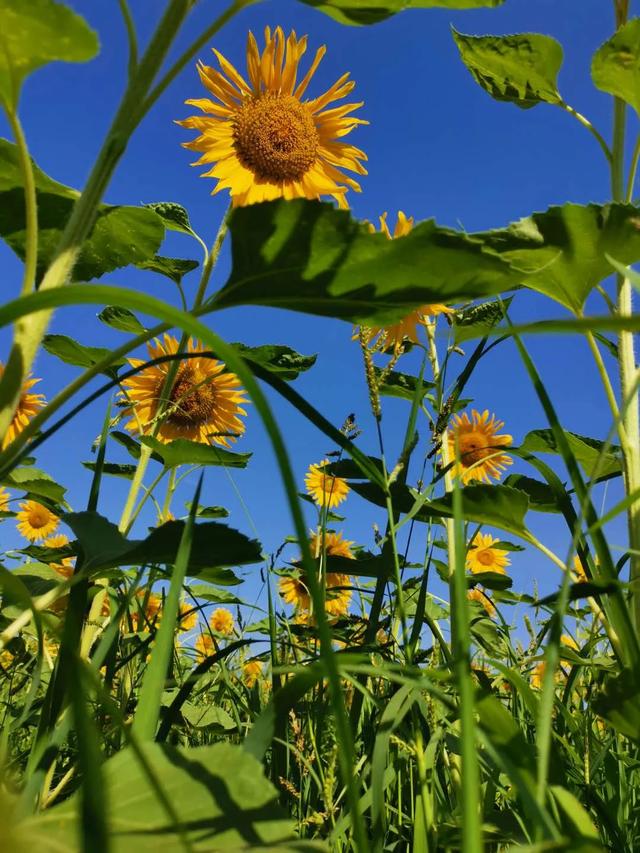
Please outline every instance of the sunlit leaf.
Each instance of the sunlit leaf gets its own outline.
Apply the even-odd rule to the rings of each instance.
[[[519,275],[512,270],[509,263],[471,236],[438,226],[431,220],[420,223],[404,238],[390,241],[381,234],[371,234],[365,224],[354,220],[348,212],[338,210],[329,204],[305,200],[267,202],[234,209],[230,218],[233,268],[230,277],[211,305],[217,308],[251,304],[275,307],[340,318],[354,322],[396,320],[418,305],[473,299],[501,292],[518,283]]]
[[[503,301],[495,300],[471,306],[453,314],[454,337],[457,345],[469,339],[476,338],[488,333],[499,323],[504,319],[507,309],[513,298],[508,298]]]
[[[530,108],[542,102],[556,104],[563,103],[557,88],[557,76],[563,61],[562,47],[556,40],[548,36],[532,33],[501,36],[469,36],[453,30],[453,35],[464,63],[478,84],[496,100],[511,102],[522,108]]]
[[[142,262],[154,256],[164,238],[164,225],[159,216],[151,210],[139,207],[103,205],[99,206],[94,226],[83,244],[73,275],[73,281],[83,281],[98,277],[117,268]],[[75,190],[53,180],[34,164],[38,209],[39,238],[38,243],[38,277],[42,276],[55,251],[79,193]],[[24,259],[26,232],[24,196],[16,146],[4,139],[0,139],[0,235],[20,258]]]
[[[503,229],[473,235],[482,239],[521,272],[520,283],[547,295],[574,311],[579,311],[592,289],[615,271],[606,255],[610,255],[626,264],[640,260],[640,210],[632,205],[615,204],[605,205],[590,204],[585,206],[569,203],[540,213],[535,213]]]
[[[231,344],[239,353],[276,374],[285,380],[291,381],[297,378],[301,372],[305,372],[313,367],[318,355],[304,355],[297,352],[288,346],[280,345],[264,345],[252,347],[238,342]]]
[[[128,747],[106,761],[103,768],[108,808],[106,813],[112,853],[129,853],[134,849],[143,853],[178,853],[186,848],[174,822],[178,821],[193,850],[236,850],[264,848],[287,850],[287,841],[294,839],[292,822],[284,817],[277,803],[278,793],[266,779],[259,761],[239,746],[225,743],[186,749],[144,742],[141,746],[146,763],[153,775],[154,786],[132,749]],[[77,792],[63,803],[21,823],[18,827],[20,838],[42,853],[79,852],[79,796]],[[155,785],[164,793],[164,802],[159,798]],[[173,814],[167,812],[167,804]]]
[[[199,263],[195,260],[165,257],[160,255],[156,255],[135,265],[142,269],[161,274],[175,283],[180,284],[184,276],[198,267]]]
[[[106,325],[117,330],[138,335],[145,331],[144,326],[137,318],[134,313],[125,308],[118,306],[108,306],[98,314],[98,319]]]
[[[58,334],[49,334],[44,336],[42,345],[45,350],[67,364],[87,368],[92,367],[111,355],[111,350],[106,348],[83,345],[69,336]],[[102,372],[108,375],[116,375],[118,367],[125,363],[125,359],[121,358],[112,361],[111,366]]]
[[[598,89],[620,98],[640,113],[640,18],[634,18],[619,28],[613,36],[598,49],[593,58],[591,69],[592,79]]]
[[[615,445],[610,445],[607,451],[601,459],[601,452],[604,442],[569,432],[564,433],[573,454],[590,478],[597,472],[599,477],[622,473],[622,460],[621,449]],[[559,450],[551,429],[541,429],[529,432],[521,445],[521,450],[533,453],[537,452],[559,454]]]
[[[10,109],[16,109],[22,82],[30,73],[52,61],[83,62],[90,60],[99,52],[98,38],[83,19],[67,7],[52,0],[0,0],[0,100]]]
[[[193,231],[187,210],[179,204],[174,202],[157,202],[144,205],[155,212],[162,220],[167,229],[193,235]]]
[[[368,25],[380,22],[401,11],[408,9],[427,9],[431,8],[458,9],[472,9],[484,7],[496,7],[502,4],[505,0],[301,0],[307,5],[311,6],[328,15],[342,24],[353,25]]]
[[[252,453],[235,453],[214,445],[209,445],[184,439],[177,439],[170,442],[163,442],[151,436],[142,436],[140,439],[141,443],[151,448],[154,453],[154,458],[160,458],[166,468],[174,468],[184,464],[201,465],[209,465],[239,468],[246,468]]]
[[[47,474],[39,469],[31,467],[18,467],[0,479],[0,484],[12,489],[23,491],[36,498],[44,498],[56,504],[63,504],[66,488],[60,485]]]

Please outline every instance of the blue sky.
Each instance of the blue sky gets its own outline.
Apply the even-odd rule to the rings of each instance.
[[[360,114],[371,122],[351,135],[352,142],[368,153],[369,176],[362,180],[363,193],[349,198],[355,217],[373,220],[386,209],[393,218],[399,208],[419,220],[433,217],[441,224],[473,230],[498,227],[554,204],[608,200],[608,167],[593,137],[561,110],[543,106],[527,111],[494,101],[478,88],[460,61],[449,27],[472,34],[536,31],[556,37],[566,49],[559,91],[608,137],[611,120],[610,98],[592,88],[589,73],[591,55],[613,30],[613,11],[603,0],[508,0],[502,8],[473,11],[413,10],[370,28],[343,27],[324,15],[293,0],[273,0],[244,9],[215,39],[215,46],[243,71],[247,30],[260,34],[266,24],[309,34],[310,53],[323,42],[329,49],[308,93],[315,97],[347,69],[357,83],[355,99],[366,102]],[[57,64],[35,74],[24,86],[21,115],[31,150],[40,167],[60,181],[82,187],[125,85],[127,47],[116,3],[91,3],[69,2],[100,33],[101,56],[85,66]],[[212,184],[189,165],[192,155],[179,146],[192,135],[173,123],[193,112],[182,104],[186,98],[204,96],[193,64],[184,70],[139,127],[107,191],[107,202],[135,204],[169,199],[185,206],[197,231],[210,243],[228,202],[223,193],[211,198]],[[358,352],[346,323],[268,309],[242,308],[214,315],[215,330],[225,338],[250,344],[281,343],[318,356],[317,366],[295,384],[338,427],[353,410],[363,431],[361,446],[371,453],[377,449]],[[250,413],[247,433],[236,449],[255,453],[249,470],[228,475],[219,468],[207,471],[204,503],[226,505],[231,511],[230,523],[249,533],[254,529],[268,551],[292,532],[277,469],[257,415]],[[605,436],[610,418],[584,341],[562,336],[531,340],[529,344],[567,429],[595,437]],[[468,388],[478,408],[494,410],[518,443],[529,430],[547,425],[513,347],[507,343],[483,361]],[[103,423],[104,405],[97,402],[39,452],[38,464],[66,485],[74,510],[84,508],[90,475],[80,464]],[[274,409],[284,429],[301,488],[305,469],[334,448],[285,403],[273,398]],[[74,335],[83,343],[111,346],[125,338],[95,321],[96,310],[84,307],[57,313],[50,331]],[[530,591],[535,578],[545,590],[557,583],[556,569],[533,554],[515,554],[512,568],[516,588]],[[345,536],[372,548],[372,522],[385,523],[382,514],[352,495],[346,505]],[[175,298],[168,280],[135,270],[120,270],[105,277],[104,282],[142,289],[166,299]],[[43,353],[36,364],[41,390],[50,397],[77,373]],[[382,424],[390,458],[401,441],[408,409],[401,401],[387,400]],[[201,0],[177,41],[175,56],[218,14],[223,4]],[[537,319],[562,314],[562,308],[535,294],[521,293],[513,303],[516,318]],[[564,554],[569,541],[554,516],[532,516],[532,527],[548,546]],[[7,248],[0,245],[6,299],[18,294],[21,267]],[[156,0],[131,0],[143,43],[158,16]],[[116,522],[128,483],[111,480],[99,509]],[[199,247],[183,235],[171,235],[161,253],[200,259]],[[172,508],[179,516],[196,483],[187,478]],[[229,268],[225,255],[214,275],[213,288],[223,285]],[[623,523],[613,525],[614,542],[624,544]],[[9,524],[3,525],[5,544],[18,543]],[[602,498],[609,507],[620,490],[615,484]],[[185,280],[188,293],[195,290],[198,273]],[[0,339],[3,358],[10,342],[5,329]],[[108,458],[128,462],[114,445]],[[213,64],[213,55],[204,48],[199,57]],[[423,444],[429,438],[426,422],[420,428]],[[247,591],[257,589],[250,577]]]

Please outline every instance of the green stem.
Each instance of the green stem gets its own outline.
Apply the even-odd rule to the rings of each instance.
[[[24,185],[26,234],[24,267],[21,291],[22,295],[32,292],[34,287],[37,267],[38,235],[37,200],[33,165],[21,123],[16,113],[8,108],[6,114],[17,145],[20,169]]]
[[[632,156],[631,164],[628,177],[625,198],[626,203],[632,203],[634,189],[639,159],[640,159],[640,132],[637,137]]]
[[[613,154],[604,138],[586,117],[581,114],[568,104],[564,103],[558,105],[569,114],[572,116],[592,134],[602,149],[609,164],[611,164],[613,160]]]

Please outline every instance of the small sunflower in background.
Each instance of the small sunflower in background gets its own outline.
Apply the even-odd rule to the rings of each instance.
[[[207,444],[212,443],[228,447],[244,432],[245,426],[239,417],[247,415],[243,406],[248,400],[236,374],[226,370],[224,363],[215,359],[197,356],[183,360],[178,368],[173,385],[166,401],[162,399],[165,382],[172,363],[168,361],[145,368],[122,382],[126,414],[132,416],[125,428],[132,433],[155,434],[159,440],[166,442],[181,438]],[[165,333],[163,342],[157,339],[147,344],[149,360],[178,353],[178,340],[174,337]],[[189,340],[186,351],[192,355],[205,351],[202,343]],[[141,367],[145,362],[140,359],[128,359],[131,367]],[[164,412],[160,415],[161,403],[164,403]]]
[[[201,632],[196,639],[194,644],[197,660],[201,662],[211,655],[215,654],[216,650],[214,642],[210,634],[205,632]]]
[[[60,563],[50,563],[51,568],[55,570],[60,575],[68,579],[74,574],[74,557],[63,557]],[[46,538],[43,544],[49,548],[61,548],[69,544],[69,540],[67,536],[62,533]]]
[[[366,333],[368,346],[375,350],[385,350],[391,348],[398,351],[405,340],[415,343],[420,343],[419,329],[427,326],[430,318],[443,314],[450,314],[453,310],[443,304],[436,303],[427,305],[423,305],[410,312],[400,320],[387,326],[366,326]],[[414,222],[413,217],[408,218],[403,212],[399,210],[393,236],[390,232],[386,212],[380,216],[380,231],[389,239],[404,237],[411,232]],[[367,223],[371,233],[377,233],[373,224]],[[355,340],[358,336],[358,331],[352,336]]]
[[[505,467],[512,464],[512,458],[501,452],[502,448],[510,446],[513,440],[511,435],[498,435],[499,430],[504,427],[504,422],[498,420],[486,410],[481,414],[473,409],[471,420],[466,412],[461,415],[455,415],[452,420],[452,427],[448,432],[448,442],[450,457],[453,461],[456,457],[456,442],[458,446],[459,460],[455,462],[452,470],[454,476],[458,476],[465,485],[474,480],[490,483],[492,478],[499,480]]]
[[[344,573],[328,572],[325,578],[325,610],[329,616],[336,618],[345,615],[348,611],[352,596],[350,576]],[[286,603],[293,605],[301,623],[306,623],[311,609],[311,598],[303,573],[299,577],[289,576],[281,578],[279,585],[280,594]],[[344,539],[341,533],[326,531],[324,536],[316,531],[310,534],[310,549],[313,556],[319,558],[323,544],[327,555],[355,559],[351,549],[353,542]]]
[[[0,486],[0,512],[6,512],[10,511],[9,509],[10,495],[8,491],[4,486]]]
[[[324,459],[320,463],[310,465],[305,478],[305,485],[307,492],[313,499],[318,506],[332,508],[337,506],[345,500],[350,490],[349,486],[344,479],[331,475],[322,469],[330,463],[328,459]]]
[[[35,542],[43,540],[55,533],[61,519],[42,504],[32,500],[20,502],[20,510],[17,514],[17,528],[21,535],[30,541]]]
[[[466,567],[473,573],[491,572],[505,574],[505,567],[511,563],[507,551],[493,546],[500,541],[489,534],[478,533],[468,549],[466,559]]]
[[[145,631],[152,627],[157,628],[161,619],[162,600],[161,596],[155,593],[151,592],[147,594],[145,589],[137,590],[136,597],[138,601],[137,609],[132,616],[132,620],[134,631]]]
[[[24,381],[17,407],[6,433],[2,441],[1,449],[5,449],[24,429],[35,415],[46,405],[46,400],[43,394],[35,393],[31,393],[31,389],[41,380],[36,378],[32,378],[30,374]],[[0,362],[0,381],[4,373],[4,365]]]
[[[214,632],[224,636],[229,636],[234,631],[234,621],[233,616],[229,610],[225,608],[217,608],[212,613],[209,619],[209,625]]]
[[[342,169],[361,175],[368,174],[361,162],[367,159],[363,151],[343,141],[354,128],[367,122],[352,115],[363,103],[349,103],[327,109],[331,103],[345,98],[355,86],[348,73],[343,75],[322,95],[314,99],[302,99],[326,50],[324,46],[318,49],[304,77],[298,82],[299,63],[307,48],[307,36],[298,39],[294,31],[286,38],[280,26],[272,33],[268,26],[265,30],[265,49],[261,52],[253,34],[249,32],[247,48],[247,80],[214,48],[220,71],[198,62],[199,78],[211,97],[185,101],[204,113],[177,122],[180,126],[198,131],[200,135],[183,146],[202,155],[193,165],[210,167],[202,174],[217,181],[213,194],[228,188],[234,207],[281,198],[290,199],[299,198],[318,199],[322,196],[333,196],[341,208],[347,208],[346,194],[349,189],[360,192],[360,185]]]
[[[255,685],[262,674],[263,666],[259,660],[254,659],[245,663],[242,669],[242,679],[244,684],[250,689]]]
[[[179,606],[179,616],[178,614],[179,630],[182,632],[187,632],[196,627],[198,620],[198,609],[192,603],[186,602],[181,602]]]

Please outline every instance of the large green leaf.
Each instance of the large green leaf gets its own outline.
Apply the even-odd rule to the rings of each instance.
[[[418,305],[473,299],[503,291],[518,283],[519,273],[511,269],[510,263],[484,245],[485,241],[438,226],[432,220],[420,223],[404,238],[390,241],[381,234],[371,234],[365,225],[329,204],[305,200],[268,202],[235,209],[230,216],[233,268],[229,279],[212,304],[215,309],[246,304],[263,305],[340,318],[354,322],[396,320]]]
[[[106,306],[98,315],[98,319],[106,325],[121,331],[137,335],[142,333],[146,330],[134,313],[125,308],[118,306]]]
[[[288,346],[280,345],[264,345],[252,347],[239,343],[231,344],[239,353],[287,381],[291,381],[297,378],[301,372],[305,372],[313,367],[317,359],[317,355],[304,355],[297,352]]]
[[[496,7],[502,4],[505,0],[302,0],[305,4],[313,7],[323,12],[341,23],[351,25],[364,25],[378,23],[399,12],[408,9],[444,8],[449,9],[472,9],[484,7]]]
[[[285,850],[306,849],[295,841],[292,822],[281,812],[277,802],[278,794],[264,775],[260,762],[241,747],[225,743],[185,749],[145,742],[141,747],[146,764],[152,774],[153,783],[129,746],[105,762],[103,769],[107,806],[106,813],[111,853],[159,853],[179,853],[187,848],[174,823],[177,819],[192,851],[271,849]],[[15,832],[23,843],[42,853],[80,853],[80,797],[77,792],[65,802],[19,824]],[[162,792],[163,800],[158,796],[157,789]]]
[[[65,6],[50,0],[0,0],[0,100],[10,109],[16,109],[22,82],[30,73],[52,61],[83,62],[91,59],[98,53],[99,45],[97,37],[82,18]]]
[[[634,206],[619,204],[602,205],[592,204],[584,206],[568,203],[531,216],[514,223],[507,228],[474,235],[503,256],[505,260],[521,271],[520,283],[547,295],[574,311],[579,311],[593,288],[615,270],[606,256],[610,255],[626,264],[640,260],[640,210]]]
[[[96,512],[67,513],[62,520],[72,529],[78,541],[78,547],[83,553],[83,567],[91,573],[117,566],[151,564],[174,564],[184,526],[183,521],[170,521],[155,529],[143,540],[128,540],[121,534],[116,526]],[[194,525],[188,575],[199,578],[206,570],[258,562],[261,558],[261,546],[256,540],[252,540],[226,525],[215,522]]]
[[[593,476],[596,471],[600,478],[622,473],[622,459],[620,447],[614,445],[609,447],[603,458],[599,461],[604,442],[569,432],[565,432],[565,436],[574,455],[589,477]],[[541,429],[529,432],[526,436],[520,449],[527,452],[560,454],[554,435],[550,429]]]
[[[46,334],[43,340],[42,345],[45,350],[67,364],[88,368],[92,367],[102,361],[111,354],[111,350],[106,348],[83,345],[68,336],[59,334]],[[125,363],[125,359],[121,358],[114,361],[111,366],[103,372],[110,376],[117,374],[117,368]]]
[[[512,102],[525,110],[543,102],[559,104],[563,101],[557,89],[557,76],[563,61],[562,46],[555,40],[547,36],[531,33],[502,36],[468,36],[453,30],[453,35],[464,63],[478,84],[496,100]]]
[[[201,465],[209,465],[239,468],[246,468],[252,453],[234,453],[217,446],[205,444],[184,439],[178,439],[166,443],[150,436],[141,436],[140,441],[153,450],[153,458],[160,458],[166,468],[174,468],[184,464]]]
[[[421,400],[429,390],[435,387],[434,383],[424,379],[420,383],[417,377],[407,374],[395,371],[384,372],[381,368],[374,367],[374,374],[377,381],[379,393],[384,396],[396,397],[413,402],[415,395],[420,384],[419,396]]]
[[[49,475],[39,469],[32,467],[18,467],[0,479],[0,484],[12,489],[23,491],[30,496],[47,499],[55,504],[63,504],[66,489],[53,480]]]
[[[620,98],[640,113],[640,18],[634,18],[619,29],[614,35],[598,49],[593,58],[591,70],[593,82],[598,89]]]
[[[155,255],[164,237],[163,220],[150,208],[104,205],[99,206],[95,223],[81,250],[73,275],[75,281],[90,280],[122,266],[142,263]],[[53,255],[79,194],[76,190],[54,181],[34,164],[38,209],[39,238],[38,251],[38,276],[42,275]],[[26,231],[24,196],[16,146],[4,139],[0,139],[0,235],[20,258],[24,258]]]

